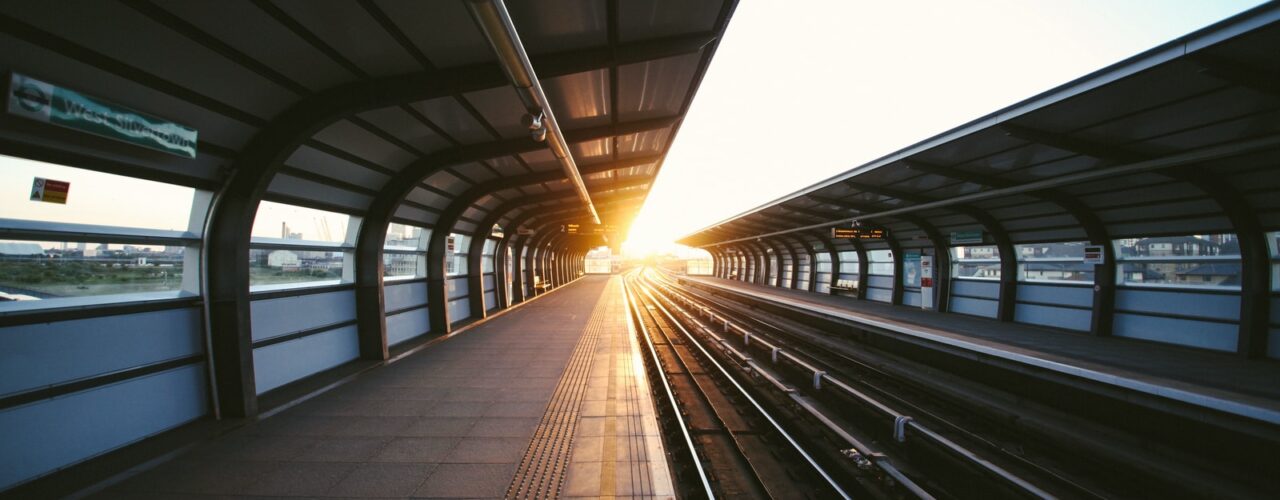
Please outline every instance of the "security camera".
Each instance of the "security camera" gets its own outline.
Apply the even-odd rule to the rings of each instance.
[[[522,122],[530,131],[534,131],[543,128],[543,121],[544,115],[542,111],[538,110],[536,113],[532,112],[524,115]]]

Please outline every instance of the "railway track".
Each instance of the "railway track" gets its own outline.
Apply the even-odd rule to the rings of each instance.
[[[1086,498],[1173,496],[1258,496],[1259,490],[1188,460],[1185,456],[1129,439],[1109,429],[1015,398],[1003,397],[990,387],[958,378],[929,366],[867,350],[849,339],[771,315],[734,301],[680,284],[652,270],[633,279],[667,300],[693,331],[719,346],[722,357],[750,371],[758,389],[771,386],[795,400],[806,411],[790,413],[795,420],[825,428],[840,445],[857,443],[849,459],[859,463],[864,486],[869,476],[881,480],[872,491],[888,492],[890,496],[956,498]]]
[[[679,433],[667,432],[669,449],[676,455],[676,476],[685,492],[697,492],[694,497],[751,498],[852,498],[846,485],[837,479],[805,449],[811,445],[794,436],[780,424],[768,402],[761,402],[740,382],[741,374],[721,364],[702,341],[687,329],[684,320],[674,306],[649,286],[638,282],[633,275],[628,277],[627,294],[636,328],[649,355],[645,362],[655,379],[663,383],[658,395],[660,413],[670,427],[679,427]]]

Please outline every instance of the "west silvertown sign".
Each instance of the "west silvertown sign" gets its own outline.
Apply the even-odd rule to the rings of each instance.
[[[196,129],[159,118],[14,72],[10,77],[8,97],[8,112],[14,115],[81,131],[189,158],[195,158],[198,136]]]

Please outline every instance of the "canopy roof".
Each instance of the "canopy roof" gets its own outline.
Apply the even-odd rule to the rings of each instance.
[[[393,199],[389,220],[433,228],[450,209],[461,209],[454,231],[473,234],[481,224],[507,225],[526,213],[574,209],[582,207],[545,143],[534,142],[520,120],[526,111],[463,2],[266,0],[226,2],[142,2],[6,2],[0,9],[0,40],[6,48],[2,68],[100,97],[199,129],[198,157],[188,160],[9,116],[0,117],[0,153],[38,159],[213,190],[236,183],[264,199],[364,216],[380,200]],[[626,223],[647,194],[694,95],[736,3],[730,0],[560,0],[510,3],[509,11],[594,198],[610,215],[607,222]]]
[[[1237,232],[1257,229],[1240,225],[1244,219],[1271,231],[1280,227],[1280,175],[1275,175],[1280,147],[1280,8],[1270,3],[1181,38],[871,162],[683,237],[681,244],[711,248],[764,240],[796,247],[829,240],[831,226],[848,226],[853,220],[890,229],[889,235],[900,247],[925,247],[956,231],[982,231],[1008,237],[1013,243]],[[887,243],[867,240],[868,248]]]

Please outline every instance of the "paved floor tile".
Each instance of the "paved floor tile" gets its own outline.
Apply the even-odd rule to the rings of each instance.
[[[447,463],[517,463],[525,452],[529,442],[529,438],[494,438],[468,437],[462,439],[443,461]]]
[[[442,461],[462,439],[453,437],[411,438],[403,437],[394,439],[375,455],[371,460],[381,462],[411,462],[432,463]]]
[[[434,470],[425,483],[414,492],[414,497],[479,498],[501,498],[505,493],[515,468],[515,464],[441,464]]]
[[[353,470],[327,494],[342,497],[409,497],[424,483],[437,466],[433,464],[409,463],[367,463],[360,465]]]

